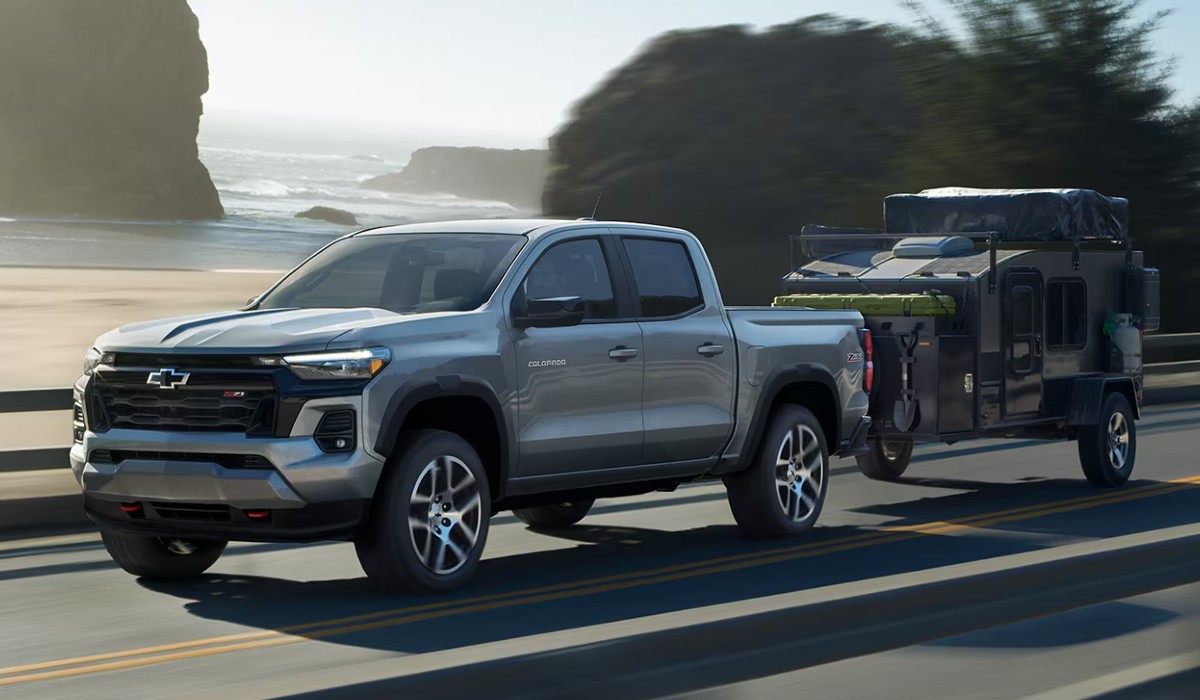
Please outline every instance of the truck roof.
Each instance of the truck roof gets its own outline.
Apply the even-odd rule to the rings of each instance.
[[[587,219],[474,219],[381,226],[356,232],[353,236],[425,233],[485,233],[515,235],[522,235],[533,238],[566,228],[607,228],[613,226],[626,226],[672,233],[687,233],[680,229],[648,224],[614,221],[598,221]]]

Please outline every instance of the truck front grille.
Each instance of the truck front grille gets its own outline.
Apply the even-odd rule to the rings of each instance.
[[[91,451],[88,461],[97,464],[119,464],[127,460],[143,460],[189,462],[214,463],[229,469],[274,469],[273,465],[267,458],[260,455],[244,454],[152,451],[151,450],[98,449]]]
[[[88,390],[103,411],[104,429],[131,429],[188,432],[224,432],[254,435],[272,435],[274,427],[276,399],[272,376],[261,372],[229,372],[180,369],[174,373],[189,375],[186,383],[164,388],[146,382],[151,372],[133,369],[109,371],[95,375]]]
[[[178,520],[208,522],[230,522],[232,518],[232,512],[230,506],[215,504],[168,502],[153,502],[148,505],[158,517],[165,520]]]

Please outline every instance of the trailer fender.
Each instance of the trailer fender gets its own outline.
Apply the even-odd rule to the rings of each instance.
[[[1105,395],[1113,391],[1119,391],[1125,394],[1133,410],[1136,420],[1141,418],[1141,408],[1136,398],[1136,389],[1132,377],[1088,377],[1076,379],[1072,384],[1070,404],[1067,416],[1067,425],[1074,426],[1094,425],[1099,419],[1099,415]]]

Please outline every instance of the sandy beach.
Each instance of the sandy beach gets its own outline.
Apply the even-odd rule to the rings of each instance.
[[[8,361],[0,363],[0,390],[23,388],[69,386],[79,374],[83,356],[98,335],[123,324],[149,319],[240,307],[246,299],[263,291],[280,276],[276,273],[12,267],[0,267],[0,344]]]

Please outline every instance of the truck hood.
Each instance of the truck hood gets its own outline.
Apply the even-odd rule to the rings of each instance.
[[[347,331],[376,320],[405,318],[392,312],[371,308],[351,308],[347,309],[275,309],[252,311],[226,311],[156,320],[126,325],[102,335],[97,341],[97,347],[103,351],[134,352],[142,351],[194,353],[217,352],[235,354],[247,352],[273,353],[310,351],[323,349],[333,340]]]

